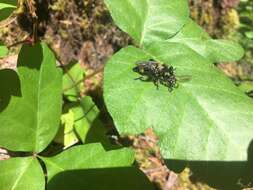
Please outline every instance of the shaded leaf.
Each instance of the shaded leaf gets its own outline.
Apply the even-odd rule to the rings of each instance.
[[[61,153],[60,154],[50,158],[43,157],[42,160],[45,162],[48,173],[48,178],[49,182],[52,177],[61,172],[73,170],[84,169],[107,168],[123,167],[132,165],[134,158],[133,151],[127,148],[117,150],[105,151],[101,144],[91,144],[76,146]]]
[[[0,7],[0,25],[2,25],[3,27],[7,26],[5,25],[14,19],[12,18],[7,19],[13,12],[14,11],[15,11],[17,3],[17,0],[1,0]],[[5,20],[6,19],[8,20]]]
[[[71,65],[66,69],[68,69],[68,73],[65,73],[63,77],[63,84],[64,96],[70,101],[77,101],[78,97],[79,97],[80,91],[82,91],[84,87],[83,83],[77,84],[79,85],[74,86],[74,84],[82,79],[83,79],[84,75],[84,71],[81,67],[79,63],[74,63],[76,64]]]
[[[54,137],[57,131],[60,120],[61,108],[61,82],[62,77],[61,70],[56,67],[56,61],[53,54],[45,44],[38,44],[32,47],[26,45],[22,47],[18,60],[18,72],[21,88],[21,95],[12,97],[7,107],[0,113],[0,132],[2,136],[0,139],[0,146],[11,150],[20,151],[29,151],[40,152],[47,146]],[[0,89],[0,92],[8,93]]]
[[[0,190],[44,190],[45,186],[45,180],[43,172],[41,167],[40,164],[36,158],[32,157],[28,157],[24,158],[12,158],[7,160],[1,161],[0,162]]]
[[[86,189],[93,190],[139,190],[143,189],[148,190],[154,190],[154,187],[144,174],[136,168],[132,167],[122,167],[118,168],[106,168],[96,169],[76,170],[68,171],[57,174],[48,184],[48,190],[53,190],[57,189],[66,190],[82,190]]]
[[[79,106],[73,107],[71,110],[73,111],[75,120],[74,123],[75,128],[76,132],[83,143],[85,143],[86,137],[88,132],[94,123],[94,122],[98,116],[99,112],[99,111],[95,104],[92,100],[91,97],[86,97],[82,99],[81,98]]]
[[[7,105],[8,105],[11,98],[11,96],[21,96],[20,87],[20,82],[18,76],[18,75],[14,70],[8,69],[3,69],[1,70],[0,71],[0,90],[0,112],[4,109],[5,109]],[[7,84],[8,81],[8,86]]]
[[[247,151],[249,144],[252,139],[253,127],[253,101],[244,94],[212,64],[192,50],[185,46],[177,43],[160,42],[151,44],[145,51],[131,47],[122,50],[113,57],[106,66],[105,70],[104,89],[104,96],[107,107],[111,115],[118,130],[122,134],[136,134],[144,132],[146,129],[152,127],[160,139],[161,152],[165,159],[209,160],[247,160]],[[134,80],[141,75],[132,71],[137,61],[147,60],[152,58],[162,63],[173,65],[176,69],[176,76],[186,75],[191,76],[191,80],[187,82],[179,82],[179,88],[175,89],[170,93],[166,87],[160,85],[158,91],[152,82],[146,82],[139,80]]]

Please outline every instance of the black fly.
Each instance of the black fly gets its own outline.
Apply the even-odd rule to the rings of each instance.
[[[177,83],[177,79],[175,75],[175,69],[171,66],[169,66],[165,64],[161,64],[156,61],[152,59],[145,61],[137,62],[137,66],[133,68],[133,71],[138,73],[142,76],[136,79],[139,79],[143,81],[153,81],[153,82],[157,88],[158,89],[159,84],[161,84],[169,88],[167,89],[170,91],[171,91],[178,86]]]

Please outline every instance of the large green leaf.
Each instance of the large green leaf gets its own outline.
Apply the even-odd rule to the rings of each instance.
[[[0,146],[11,150],[20,151],[29,151],[40,152],[47,146],[56,134],[60,120],[61,108],[61,93],[62,73],[60,69],[56,68],[56,61],[54,55],[45,44],[38,44],[32,47],[25,45],[21,50],[18,60],[18,72],[21,88],[21,95],[12,97],[7,107],[3,109],[4,102],[0,104],[0,110],[2,110],[0,117],[0,131],[1,135],[0,142]],[[4,89],[3,85],[0,85],[0,92],[2,97],[9,94]],[[15,85],[15,83],[10,83],[6,82],[6,85]],[[14,86],[11,88],[18,88],[18,86]]]
[[[204,57],[209,59],[210,61],[214,62],[218,62],[233,61],[238,60],[243,56],[244,52],[244,51],[240,45],[234,42],[226,40],[215,40],[211,39],[205,31],[194,22],[191,19],[182,29],[178,34],[168,40],[170,42],[177,42],[186,45]]]
[[[33,157],[29,157],[25,158],[12,158],[4,161],[0,161],[0,190],[44,190],[45,186],[45,180],[43,172],[41,167],[37,159]]]
[[[210,160],[247,160],[247,151],[249,144],[253,137],[253,101],[243,93],[213,65],[201,56],[186,46],[177,43],[159,42],[151,45],[145,52],[132,46],[122,50],[113,57],[106,66],[105,70],[104,89],[104,97],[108,110],[113,118],[118,131],[122,134],[133,134],[142,133],[147,128],[153,127],[160,139],[161,152],[166,159]],[[137,61],[146,60],[152,58],[162,63],[173,65],[176,69],[176,75],[191,75],[191,80],[187,82],[179,82],[179,87],[171,92],[165,87],[161,85],[158,91],[153,83],[136,80],[140,75],[132,71]]]
[[[95,144],[90,144],[77,146],[65,151],[60,154],[53,157],[48,158],[42,157],[43,161],[45,162],[48,174],[48,179],[49,181],[52,177],[61,172],[73,170],[88,169],[103,168],[126,167],[132,165],[134,159],[134,155],[132,149],[125,148],[117,150],[105,151],[101,144],[97,143]]]
[[[126,0],[122,1],[116,0],[105,0],[106,5],[109,9],[112,16],[117,25],[124,31],[126,32],[140,45],[154,41],[167,39],[172,36],[176,34],[188,20],[189,13],[187,0],[179,0],[175,1],[167,0]]]

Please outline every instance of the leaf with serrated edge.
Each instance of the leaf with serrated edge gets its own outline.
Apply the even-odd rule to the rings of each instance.
[[[107,64],[105,69],[104,88],[104,97],[108,109],[120,134],[136,134],[144,132],[146,129],[152,127],[158,136],[162,154],[165,159],[209,160],[247,160],[247,149],[252,139],[253,129],[253,101],[244,94],[212,64],[192,50],[181,44],[165,42],[161,43],[153,43],[145,52],[139,49],[132,47],[125,48],[113,56]],[[176,75],[187,75],[191,76],[191,80],[186,82],[179,82],[179,87],[171,92],[165,87],[160,85],[158,91],[152,82],[144,82],[136,79],[141,75],[132,71],[137,61],[146,60],[152,58],[162,63],[173,65],[176,69]]]
[[[32,157],[28,157],[24,158],[12,158],[7,160],[1,161],[0,162],[0,190],[44,190],[45,186],[45,180],[43,172],[41,167],[40,164],[36,158]]]
[[[91,144],[76,146],[65,151],[60,154],[53,157],[48,158],[42,157],[41,159],[45,162],[48,174],[48,180],[49,180],[58,173],[71,170],[86,169],[107,168],[122,167],[131,166],[134,160],[134,155],[132,150],[127,148],[119,149],[117,150],[105,151],[101,144],[95,143],[96,144]]]
[[[115,22],[122,30],[126,32],[140,45],[141,45],[159,40],[164,40],[176,34],[183,26],[187,22],[189,18],[188,2],[185,0],[170,1],[166,0],[126,0],[122,1],[116,0],[104,0]]]
[[[33,47],[25,45],[21,50],[18,60],[18,69],[17,67],[21,88],[21,95],[12,97],[7,107],[0,113],[0,131],[1,135],[0,142],[0,147],[4,147],[11,150],[20,151],[27,151],[40,152],[47,147],[57,132],[60,121],[61,107],[62,70],[56,67],[56,61],[54,55],[45,44],[37,44]],[[6,93],[0,88],[1,93]],[[1,103],[0,105],[0,111],[1,109]]]

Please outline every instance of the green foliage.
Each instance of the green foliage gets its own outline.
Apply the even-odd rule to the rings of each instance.
[[[199,54],[208,59],[213,63],[218,62],[222,62],[229,61],[238,60],[243,56],[244,52],[240,45],[234,42],[226,40],[215,40],[211,39],[205,31],[194,22],[191,19],[182,29],[177,35],[172,38],[166,41],[173,42],[175,42],[183,44],[189,47],[195,51]]]
[[[0,190],[10,189],[21,190],[27,189],[32,190],[43,190],[45,187],[45,175],[43,171],[47,171],[49,179],[59,173],[75,169],[85,169],[121,167],[128,167],[132,165],[133,161],[133,151],[127,148],[110,151],[106,151],[99,142],[98,144],[81,145],[68,150],[54,157],[44,157],[40,155],[49,145],[55,136],[60,124],[60,119],[62,103],[62,73],[61,69],[56,67],[56,61],[54,55],[46,45],[43,43],[32,46],[24,45],[19,54],[17,72],[8,69],[0,70],[0,120],[1,124],[0,131],[2,136],[0,140],[0,146],[11,150],[23,157],[13,158],[0,162]],[[77,125],[86,124],[84,127],[90,127],[86,119],[95,119],[97,112],[93,102],[88,98],[80,101],[80,105],[83,106],[83,116],[77,107],[72,107],[73,111],[72,116],[67,115],[63,115],[64,124],[69,128],[73,129],[77,122],[75,117],[80,117]],[[66,147],[70,146],[71,139],[68,133],[65,137]],[[25,151],[22,154],[16,151]],[[5,84],[8,80],[8,85]],[[85,133],[83,137],[85,140]]]
[[[189,18],[189,13],[188,4],[186,0],[169,1],[165,0],[148,1],[144,0],[139,1],[133,0],[117,1],[119,0],[105,0],[106,3],[116,24],[123,30],[129,34],[135,40],[137,44],[142,45],[154,41],[165,40],[174,35],[180,30]]]
[[[80,96],[80,91],[83,91],[84,86],[82,81],[80,84],[73,86],[75,83],[83,79],[84,75],[84,71],[81,67],[79,63],[75,63],[77,64],[72,64],[66,68],[67,72],[64,73],[63,80],[63,93],[66,98],[70,101],[74,101],[73,102],[77,101],[79,96]]]
[[[5,190],[9,189],[14,190],[23,190],[27,189],[32,190],[44,190],[45,183],[43,171],[42,170],[37,159],[33,157],[27,157],[25,158],[12,158],[8,160],[2,161],[0,161],[0,171],[1,169],[0,176],[0,190]]]
[[[84,143],[86,142],[88,133],[92,130],[97,126],[99,125],[98,114],[99,116],[99,111],[98,109],[90,97],[86,97],[82,98],[81,97],[79,101],[68,103],[66,104],[64,110],[65,113],[61,116],[62,124],[57,136],[54,140],[55,142],[63,144],[65,148],[70,146],[76,143],[80,140],[83,144]]]
[[[106,66],[104,84],[104,96],[106,103],[108,109],[113,118],[117,128],[121,134],[137,134],[142,132],[146,129],[152,127],[159,136],[162,155],[167,159],[206,160],[246,160],[248,147],[252,138],[253,126],[252,100],[247,97],[238,89],[220,72],[212,64],[212,62],[221,61],[230,61],[240,59],[243,54],[242,48],[238,45],[234,43],[226,41],[213,40],[191,20],[185,19],[187,12],[183,6],[173,2],[175,10],[181,13],[181,18],[174,22],[159,16],[163,11],[148,11],[149,9],[143,9],[142,14],[152,18],[160,17],[160,23],[165,23],[169,27],[171,24],[179,26],[184,20],[184,27],[178,29],[174,36],[169,35],[169,28],[166,36],[155,33],[150,33],[150,36],[142,36],[144,42],[144,46],[138,41],[141,48],[127,47],[112,57]],[[143,61],[151,59],[151,58],[159,62],[173,66],[176,70],[176,76],[191,75],[191,80],[185,83],[179,82],[179,88],[170,93],[166,88],[162,86],[157,90],[152,82],[145,82],[138,80],[134,80],[140,76],[132,71],[137,61]],[[106,2],[117,24],[134,37],[135,33],[146,33],[145,27],[133,29],[129,31],[125,29],[132,26],[120,17],[129,13],[116,7],[120,6],[114,1],[107,0]],[[155,6],[149,1],[145,1],[150,9],[154,9]],[[157,24],[152,20],[148,22],[151,26]],[[139,6],[132,4],[136,11]],[[165,2],[163,6],[167,3],[170,8],[170,2]],[[162,31],[166,33],[167,26]]]
[[[1,124],[0,129],[2,136],[0,140],[0,145],[11,150],[22,151],[27,151],[39,153],[49,144],[54,137],[58,129],[60,115],[61,113],[61,76],[62,78],[61,70],[55,67],[55,58],[52,52],[47,48],[45,44],[42,45],[38,44],[35,47],[25,46],[21,49],[18,60],[18,75],[20,82],[20,87],[18,95],[12,96],[9,102],[4,102],[9,105],[4,109],[4,104],[0,105],[0,110],[3,110],[0,115],[0,120]],[[1,95],[3,97],[9,97],[8,92],[3,89],[0,89]],[[15,89],[18,86],[11,86],[7,87]],[[1,87],[6,86],[2,84]],[[0,81],[4,83],[6,81]]]
[[[105,168],[78,170],[73,170],[58,174],[49,182],[48,186],[48,190],[54,190],[58,189],[63,190],[67,190],[71,189],[78,190],[82,190],[86,189],[91,190],[139,190],[143,189],[148,190],[154,190],[154,184],[150,183],[148,179],[138,168],[132,167],[120,167],[116,168]]]
[[[253,101],[248,97],[217,69],[213,63],[224,61],[231,61],[240,59],[243,55],[243,50],[239,45],[233,42],[222,40],[213,40],[195,23],[189,17],[189,12],[186,0],[171,1],[163,0],[127,0],[123,1],[115,0],[105,0],[113,18],[120,28],[129,34],[135,41],[135,46],[129,46],[122,49],[111,58],[105,68],[104,77],[104,99],[108,110],[120,135],[142,133],[148,128],[153,128],[158,137],[162,155],[166,159],[227,161],[246,160],[248,147],[252,139],[253,127]],[[71,65],[64,74],[56,64],[55,57],[45,43],[37,44],[33,46],[24,45],[19,53],[17,71],[6,69],[0,71],[0,147],[14,151],[17,157],[0,162],[0,190],[9,189],[17,190],[30,189],[44,189],[47,184],[47,189],[67,189],[75,184],[81,184],[77,189],[84,187],[99,189],[99,184],[108,184],[107,180],[103,181],[106,170],[113,177],[115,185],[112,189],[149,189],[153,189],[144,177],[132,167],[134,160],[134,154],[132,149],[112,146],[105,137],[105,128],[99,117],[100,111],[91,98],[81,96],[85,74],[79,64]],[[158,89],[151,81],[136,80],[140,75],[132,70],[137,62],[152,59],[158,62],[175,68],[176,78],[189,77],[187,81],[178,81],[178,87],[169,92],[167,87],[160,85]],[[63,146],[58,155],[51,156],[50,149],[53,141],[59,143]],[[131,181],[130,185],[122,185],[119,179],[124,175]],[[0,47],[0,56],[6,55],[6,49]],[[96,184],[92,178],[93,172],[102,178],[96,178]],[[113,148],[116,150],[105,150],[104,145],[110,145],[106,148]],[[79,146],[73,146],[78,142]]]
[[[1,58],[7,55],[8,51],[7,47],[5,46],[1,43],[0,44],[0,58]]]
[[[120,167],[129,166],[133,163],[133,151],[127,148],[119,150],[105,151],[103,147],[99,144],[89,144],[87,145],[77,146],[66,151],[54,157],[48,158],[42,158],[46,165],[48,172],[48,180],[50,181],[57,173],[69,170],[86,169],[91,169]]]
[[[240,31],[236,34],[238,40],[246,50],[247,50],[244,59],[242,60],[252,64],[253,66],[253,1],[251,0],[242,0],[238,9],[238,10],[240,14],[240,20],[241,24],[239,30]]]
[[[98,108],[96,106],[90,97],[86,97],[82,99],[81,98],[79,105],[75,105],[70,109],[73,111],[74,115],[74,121],[75,119],[74,127],[77,134],[81,141],[85,144],[88,133],[94,125],[94,124],[98,118],[99,112]]]
[[[1,21],[9,17],[13,12],[16,8],[17,2],[17,0],[1,0],[0,5],[0,21]]]
[[[61,124],[62,124],[56,137],[54,140],[56,142],[63,145],[65,149],[77,143],[78,141],[78,139],[75,133],[74,128],[74,114],[70,109],[69,112],[64,114],[62,114],[61,119]]]

